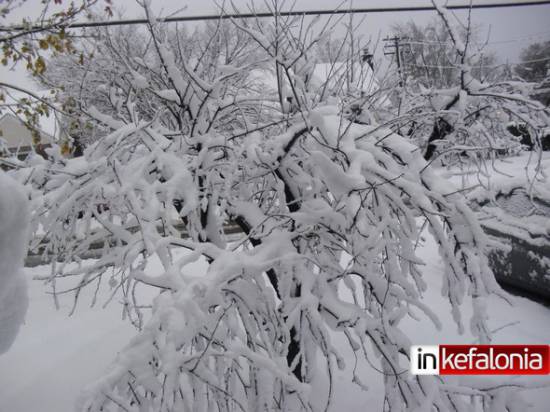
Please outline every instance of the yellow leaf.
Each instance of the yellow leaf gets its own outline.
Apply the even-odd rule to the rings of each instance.
[[[61,153],[63,156],[67,156],[70,154],[71,150],[69,142],[65,141],[64,141],[61,146]]]
[[[35,64],[35,69],[38,74],[43,74],[46,68],[46,65],[44,59],[40,56],[36,59]]]

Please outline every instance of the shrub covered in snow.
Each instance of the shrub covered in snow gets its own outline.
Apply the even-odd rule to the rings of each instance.
[[[20,326],[23,322],[28,305],[26,281],[22,272],[23,260],[26,254],[28,237],[29,213],[28,202],[26,193],[19,183],[8,176],[5,172],[0,170],[0,354],[7,351],[15,340]]]

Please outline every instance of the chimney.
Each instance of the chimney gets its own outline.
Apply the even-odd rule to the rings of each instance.
[[[362,49],[361,58],[361,62],[364,63],[366,62],[369,65],[372,70],[374,70],[373,61],[373,54],[370,53],[368,49],[366,47]]]

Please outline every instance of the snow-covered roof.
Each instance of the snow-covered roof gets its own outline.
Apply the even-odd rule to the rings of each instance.
[[[336,89],[342,87],[342,90],[347,90],[348,84],[354,88],[362,91],[366,93],[373,93],[379,89],[379,84],[371,67],[366,63],[355,63],[346,61],[344,62],[322,63],[315,64],[313,68],[311,83],[316,86],[320,86],[327,82],[330,89]],[[272,70],[264,69],[255,69],[250,71],[247,77],[249,84],[260,84],[270,90],[277,90],[277,81],[276,76]]]
[[[312,91],[323,91],[325,97],[330,95],[345,96],[348,91],[361,92],[365,97],[373,95],[381,91],[380,84],[375,74],[369,64],[365,62],[356,62],[344,61],[346,62],[319,63],[312,66],[308,87]],[[253,91],[266,97],[270,95],[278,93],[277,77],[274,71],[267,68],[259,68],[250,71],[247,76],[247,85]],[[379,93],[376,98],[376,106],[386,108],[392,105],[388,96],[384,93]],[[283,76],[283,84],[281,90],[283,97],[292,95],[286,76]]]
[[[349,85],[355,89],[370,94],[376,92],[379,88],[379,84],[370,65],[366,63],[343,61],[345,62],[322,63],[316,64],[313,71],[314,82],[321,84],[328,82],[329,88],[347,90]]]
[[[275,73],[271,70],[263,68],[257,68],[249,71],[246,79],[248,86],[257,91],[277,91],[277,79]]]

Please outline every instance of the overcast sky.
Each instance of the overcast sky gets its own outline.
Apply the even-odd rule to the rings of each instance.
[[[482,33],[485,37],[490,29],[489,49],[495,51],[501,61],[518,62],[520,50],[535,41],[550,40],[550,5],[508,8],[473,10],[472,15],[473,23],[482,27]],[[393,12],[391,13],[373,13],[366,15],[363,25],[364,35],[377,38],[379,34],[383,37],[391,33],[391,24],[412,20],[423,25],[435,16],[435,12]],[[163,16],[170,15],[185,7],[178,15],[214,14],[219,10],[213,0],[152,0],[153,8]],[[426,0],[352,0],[351,7],[357,8],[381,6],[385,7],[398,6],[432,5]],[[40,9],[41,0],[28,0],[25,4],[9,16],[8,21],[3,21],[2,24],[21,22],[21,18],[31,16]],[[28,80],[23,66],[11,71],[1,67],[0,72],[1,80],[32,88],[32,83]],[[333,9],[340,4],[341,0],[296,0],[295,10]],[[134,0],[113,0],[114,8],[123,9],[122,18],[142,17],[142,11]],[[473,4],[492,3],[509,3],[515,0],[474,0]],[[233,0],[245,12],[248,0]],[[466,12],[454,12],[458,18],[465,22]],[[461,0],[448,2],[450,4],[464,4],[469,2]],[[259,10],[264,2],[255,0],[254,3]],[[288,1],[289,7],[293,3]]]
[[[505,60],[516,61],[522,48],[538,39],[550,39],[550,5],[513,8],[473,10],[473,23],[484,26],[486,34],[490,27],[490,41],[499,43],[489,45]],[[433,18],[435,12],[405,12],[393,13],[374,13],[366,15],[364,27],[367,33],[375,37],[381,31],[383,36],[389,33],[392,23],[413,19],[421,24]],[[210,0],[153,0],[156,10],[163,10],[163,14],[169,14],[186,4],[188,8],[180,15],[215,13],[217,9],[214,2]],[[431,1],[425,0],[354,0],[350,2],[353,8],[405,6],[426,5],[431,5]],[[326,9],[334,9],[342,0],[296,0],[295,10]],[[473,0],[473,4],[494,3],[512,3],[516,0]],[[454,13],[464,21],[467,15],[466,11]],[[464,0],[449,1],[449,4],[469,4]],[[247,0],[234,0],[239,5],[247,5]],[[257,1],[253,2],[260,7],[263,1]],[[128,2],[127,10],[131,12],[130,2]],[[290,5],[292,1],[286,1]]]

